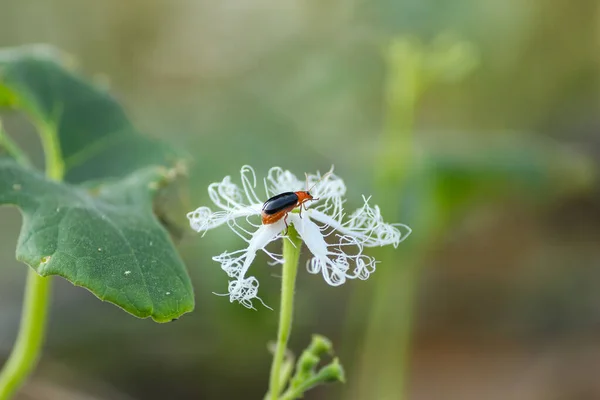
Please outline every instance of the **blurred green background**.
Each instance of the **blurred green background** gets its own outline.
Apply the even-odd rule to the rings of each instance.
[[[185,227],[184,213],[209,202],[206,186],[228,174],[237,179],[241,165],[250,163],[260,176],[275,164],[297,173],[325,171],[333,164],[348,186],[348,207],[360,206],[362,194],[373,194],[386,220],[408,223],[415,233],[396,250],[370,251],[382,261],[374,277],[333,288],[303,270],[299,275],[296,316],[290,347],[298,353],[308,344],[311,332],[330,336],[347,373],[347,384],[318,388],[305,396],[310,399],[402,399],[480,399],[600,399],[600,193],[595,179],[600,151],[600,12],[596,1],[538,0],[527,1],[273,1],[156,1],[0,0],[0,47],[48,42],[73,55],[82,73],[111,88],[141,130],[187,151],[192,159],[188,185],[178,187],[185,206],[171,209],[169,218],[182,222],[185,234],[178,243],[195,285],[197,311],[165,326],[135,318],[60,279],[56,279],[45,353],[37,371],[18,399],[260,399],[265,392],[271,357],[265,344],[275,338],[277,313],[263,308],[251,311],[210,293],[225,291],[228,278],[210,257],[242,245],[225,227],[201,238]],[[8,355],[17,330],[26,268],[13,259],[21,217],[15,209],[1,208],[0,213],[0,361]],[[278,305],[279,275],[263,256],[252,267],[261,284],[261,295],[267,304]],[[44,164],[33,129],[17,116],[3,115],[9,132]]]

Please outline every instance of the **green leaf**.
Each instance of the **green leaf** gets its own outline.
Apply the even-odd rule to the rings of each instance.
[[[179,156],[162,143],[140,135],[120,106],[105,88],[88,82],[70,68],[71,59],[49,46],[35,45],[0,50],[0,107],[8,107],[25,112],[37,127],[49,127],[57,133],[66,173],[64,180],[77,183],[89,179],[99,179],[107,177],[122,177],[140,168],[149,165],[172,165]]]
[[[17,259],[26,263],[43,276],[59,275],[77,285],[88,289],[101,299],[112,303],[141,318],[150,317],[159,322],[168,322],[193,309],[194,301],[192,287],[184,266],[169,237],[153,213],[153,195],[174,177],[175,172],[161,167],[151,167],[140,170],[122,179],[93,185],[79,186],[52,181],[36,171],[18,165],[13,159],[0,156],[0,204],[16,205],[23,213],[23,224],[17,247]]]

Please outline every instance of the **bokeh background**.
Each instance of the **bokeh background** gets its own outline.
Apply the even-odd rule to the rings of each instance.
[[[307,394],[307,399],[600,399],[600,193],[596,179],[600,149],[600,12],[596,1],[540,0],[523,1],[311,0],[142,1],[0,0],[0,47],[47,42],[73,55],[83,74],[112,89],[141,131],[187,151],[192,159],[188,183],[178,189],[185,206],[172,207],[170,218],[182,224],[184,234],[177,242],[195,284],[197,310],[173,323],[160,325],[133,317],[57,277],[45,352],[37,371],[18,399],[261,399],[266,389],[271,358],[265,344],[275,338],[277,313],[263,308],[253,312],[210,293],[224,291],[228,279],[211,257],[242,243],[224,227],[201,238],[185,227],[184,213],[208,202],[207,185],[229,174],[236,178],[242,164],[252,164],[260,175],[276,164],[298,173],[328,170],[333,163],[348,185],[348,206],[360,206],[362,194],[372,194],[387,220],[408,223],[415,233],[397,249],[372,251],[382,262],[373,278],[333,288],[303,270],[299,275],[296,315],[290,348],[299,354],[315,332],[330,337],[346,371],[348,382],[319,388]],[[0,361],[7,356],[17,331],[26,267],[13,259],[21,217],[15,209],[1,208],[0,213]],[[261,296],[269,305],[278,305],[279,273],[261,257],[252,268],[261,281]],[[42,155],[35,135],[27,129],[8,131],[33,154]]]

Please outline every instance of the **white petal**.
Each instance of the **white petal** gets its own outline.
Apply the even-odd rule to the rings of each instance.
[[[303,190],[304,186],[304,181],[298,180],[296,176],[290,172],[279,167],[272,167],[269,171],[265,180],[265,187],[268,198],[278,194],[286,192]]]
[[[257,298],[258,282],[255,277],[246,277],[246,274],[256,256],[257,251],[263,249],[271,242],[281,237],[281,233],[284,227],[284,222],[281,220],[276,223],[267,225],[261,225],[252,236],[246,249],[236,251],[231,253],[225,252],[218,256],[213,257],[213,260],[219,262],[222,268],[229,276],[236,279],[230,281],[229,286],[229,291],[230,301],[238,301],[248,307],[252,307],[252,298]]]
[[[313,197],[321,199],[326,199],[334,197],[341,197],[345,195],[346,191],[346,187],[342,179],[333,173],[333,168],[326,174],[322,175],[318,173],[314,175],[310,174],[308,176],[308,188],[313,196]]]
[[[243,279],[233,280],[229,282],[228,289],[229,294],[230,298],[230,302],[237,301],[243,305],[248,308],[254,308],[251,300],[258,297],[257,295],[258,291],[259,283],[257,279],[253,276]]]
[[[292,223],[307,246],[313,255],[313,257],[308,263],[307,267],[308,271],[314,274],[321,272],[325,280],[329,285],[338,286],[344,283],[346,279],[346,272],[349,268],[347,263],[342,259],[329,259],[330,252],[327,244],[319,227],[307,217],[301,217],[295,213],[290,213],[287,220]]]
[[[284,229],[285,225],[283,219],[271,224],[265,225],[261,225],[254,234],[249,244],[249,249],[252,249],[256,251],[265,247],[272,241],[278,238]]]
[[[244,165],[240,171],[243,190],[239,186],[232,182],[231,177],[227,176],[220,182],[215,182],[209,185],[208,189],[209,195],[214,204],[224,210],[229,211],[243,208],[252,204],[261,204],[264,202],[259,199],[254,190],[256,186],[256,176],[253,169],[249,165]]]
[[[212,212],[209,207],[200,207],[186,215],[189,221],[191,228],[198,232],[205,232],[237,218],[260,215],[262,206],[262,204],[253,204],[253,205],[225,211]]]
[[[338,247],[334,252],[338,258],[344,258],[348,264],[350,268],[346,275],[347,279],[353,279],[358,278],[362,280],[368,279],[371,273],[375,272],[377,261],[372,257],[363,254],[363,244],[354,237],[350,236],[337,235],[339,241],[337,245],[333,245],[330,247]],[[347,252],[354,250],[353,254]]]
[[[249,204],[256,203],[262,203],[265,202],[258,198],[255,192],[256,184],[256,175],[252,167],[248,165],[244,165],[241,169],[240,173],[243,186]]]
[[[214,204],[224,210],[229,211],[244,207],[244,198],[241,189],[235,184],[231,182],[231,176],[227,176],[220,182],[215,182],[209,185],[208,189],[209,195]]]
[[[302,217],[296,213],[288,213],[288,221],[292,223],[311,252],[315,255],[326,257],[328,253],[327,244],[324,239],[323,235],[318,226],[308,218],[307,219],[306,214]]]
[[[343,222],[341,213],[331,216],[319,210],[309,210],[310,217],[331,227],[345,236],[353,237],[364,246],[369,247],[389,245],[396,247],[412,232],[408,226],[400,224],[396,225],[385,223],[377,206],[371,207],[368,203],[368,199],[364,198],[364,206],[352,213],[347,221]],[[396,226],[402,227],[405,232],[404,235]]]

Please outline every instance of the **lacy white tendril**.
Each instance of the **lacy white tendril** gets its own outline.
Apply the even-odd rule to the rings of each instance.
[[[258,299],[259,282],[255,277],[246,275],[259,250],[267,254],[275,265],[284,263],[282,255],[265,250],[268,244],[281,238],[288,239],[284,236],[285,226],[283,219],[268,225],[261,224],[260,216],[264,201],[273,196],[285,192],[309,190],[315,200],[304,203],[305,210],[301,215],[289,212],[287,222],[293,225],[312,254],[307,263],[307,271],[313,274],[321,273],[325,281],[332,286],[340,286],[349,279],[365,280],[375,271],[377,260],[363,253],[365,247],[392,245],[396,247],[412,232],[408,226],[401,224],[391,224],[384,222],[379,207],[369,205],[369,197],[363,197],[363,206],[348,215],[344,210],[346,187],[342,179],[333,173],[333,168],[326,174],[307,174],[305,179],[299,179],[291,172],[278,167],[271,168],[264,179],[265,198],[261,198],[256,194],[257,178],[253,169],[246,165],[241,168],[241,187],[233,182],[228,175],[220,182],[210,184],[208,190],[210,199],[219,210],[213,212],[209,207],[203,206],[187,214],[192,229],[203,234],[207,231],[225,224],[248,244],[246,248],[231,252],[225,252],[213,258],[230,278],[227,294],[231,302],[236,301],[249,308],[253,308],[252,299]]]

